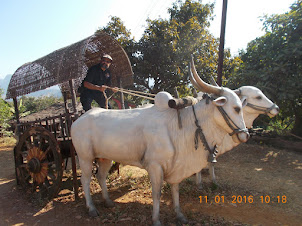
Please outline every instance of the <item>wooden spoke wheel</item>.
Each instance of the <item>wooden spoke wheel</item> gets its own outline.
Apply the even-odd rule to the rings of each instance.
[[[62,178],[63,170],[62,159],[59,146],[55,138],[52,133],[42,127],[31,127],[22,134],[16,147],[15,152],[16,174],[18,183],[27,191],[37,193],[42,198],[47,198],[51,199],[56,196],[59,190]]]

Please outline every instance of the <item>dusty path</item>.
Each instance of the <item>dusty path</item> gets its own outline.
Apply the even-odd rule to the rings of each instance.
[[[302,225],[302,152],[296,152],[288,150],[281,150],[261,145],[243,144],[219,158],[216,167],[216,175],[220,186],[216,189],[212,187],[207,175],[204,175],[204,191],[197,191],[194,177],[189,178],[181,183],[180,192],[180,199],[182,208],[189,221],[189,225],[298,225]],[[109,189],[111,198],[117,203],[113,209],[106,209],[101,198],[99,185],[93,181],[92,186],[93,199],[102,216],[94,219],[89,218],[86,212],[83,196],[80,190],[80,200],[74,201],[69,180],[63,183],[62,190],[57,198],[48,203],[36,200],[15,186],[14,165],[12,147],[2,147],[0,149],[0,225],[98,225],[102,224],[111,225],[150,225],[152,206],[151,187],[146,172],[137,168],[127,166],[121,168],[121,175],[113,174],[108,178]],[[173,212],[170,189],[168,184],[163,185],[161,203],[161,220],[164,225],[175,225],[175,216]]]

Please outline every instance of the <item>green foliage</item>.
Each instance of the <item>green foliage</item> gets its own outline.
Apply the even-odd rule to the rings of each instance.
[[[45,109],[54,104],[62,101],[62,99],[54,96],[46,96],[36,97],[26,96],[22,96],[20,100],[19,99],[19,103],[23,103],[24,104],[20,107],[19,108],[20,113],[24,112],[28,112],[33,113],[38,112]]]
[[[104,32],[108,34],[117,40],[121,45],[124,49],[128,56],[131,62],[135,61],[134,58],[133,53],[137,52],[136,51],[136,44],[134,39],[135,38],[131,36],[131,31],[127,30],[120,18],[112,16],[110,22],[104,27],[100,28],[95,32]]]
[[[0,136],[4,135],[5,136],[9,136],[12,134],[6,130],[9,126],[9,124],[8,123],[12,116],[11,105],[3,99],[2,98],[3,91],[0,87]]]
[[[209,75],[213,75],[216,69],[218,53],[218,42],[209,34],[208,29],[210,17],[213,11],[213,5],[208,4],[204,5],[199,1],[191,1],[187,0],[185,3],[177,2],[169,9],[170,19],[168,20],[159,19],[155,20],[148,20],[148,26],[138,44],[137,62],[134,68],[136,84],[146,90],[156,93],[163,90],[173,93],[174,86],[180,88],[179,90],[186,91],[183,87],[189,85],[188,72],[188,66],[191,54],[195,54],[195,59],[198,71],[205,76]]]
[[[18,101],[18,105],[19,115],[20,117],[24,117],[32,113],[38,112],[47,108],[55,103],[62,101],[61,99],[53,96],[32,97],[28,96],[22,96]],[[2,134],[6,136],[8,136],[12,135],[12,131],[8,131],[9,126],[9,121],[15,118],[15,109],[12,103],[7,102],[1,98],[0,99],[0,125],[1,129],[0,134]]]
[[[265,35],[256,39],[249,43],[246,51],[240,54],[242,62],[238,70],[236,70],[230,80],[230,84],[234,87],[238,87],[244,85],[253,85],[261,89],[267,96],[278,104],[281,110],[281,114],[274,120],[279,121],[284,121],[287,117],[287,121],[294,116],[295,120],[293,131],[296,135],[302,135],[302,46],[302,1],[300,0],[292,4],[290,12],[279,15],[266,16],[263,18],[264,22],[264,26],[266,33]]]
[[[144,33],[139,42],[135,42],[131,35],[130,31],[126,29],[122,21],[117,17],[111,17],[111,20],[106,27],[101,28],[96,32],[103,31],[107,33],[118,40],[127,53],[133,66],[134,76],[134,87],[128,88],[147,92],[156,93],[163,90],[173,93],[176,86],[181,96],[192,95],[188,74],[188,66],[192,54],[194,54],[197,70],[202,77],[206,80],[211,76],[216,77],[218,56],[219,41],[210,34],[208,29],[213,11],[214,4],[203,4],[199,1],[188,0],[183,3],[177,0],[169,10],[170,15],[170,19],[166,20],[161,19],[151,20],[147,20],[148,25]],[[236,59],[232,59],[228,49],[225,52],[223,78],[228,78],[232,71],[237,67],[240,62]],[[143,99],[125,95],[130,102],[135,102],[137,105],[142,103]]]

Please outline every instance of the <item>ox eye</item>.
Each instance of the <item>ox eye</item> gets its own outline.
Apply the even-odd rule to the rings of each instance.
[[[240,112],[240,108],[239,107],[235,107],[234,109],[238,114]]]
[[[256,99],[261,100],[263,98],[261,96],[257,96]]]

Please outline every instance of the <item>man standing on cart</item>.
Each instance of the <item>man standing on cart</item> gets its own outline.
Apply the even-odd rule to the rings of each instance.
[[[91,105],[93,100],[95,100],[101,108],[106,108],[106,100],[104,95],[105,89],[111,86],[111,76],[109,68],[112,62],[112,57],[107,54],[102,56],[100,63],[89,68],[86,76],[81,85],[79,89],[80,95],[80,100],[85,111],[85,112],[91,109]],[[117,88],[112,88],[112,92],[117,92]],[[110,106],[108,103],[108,109]]]

